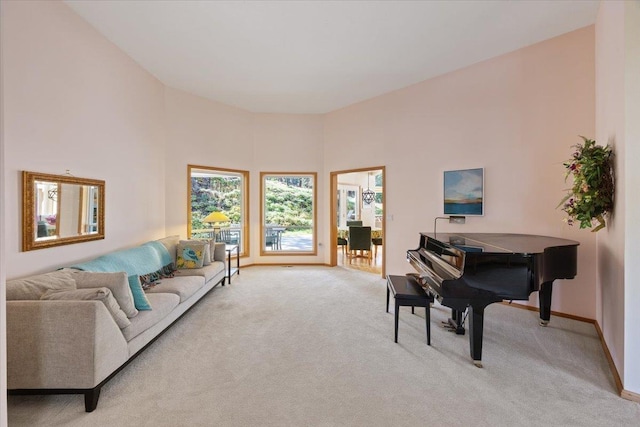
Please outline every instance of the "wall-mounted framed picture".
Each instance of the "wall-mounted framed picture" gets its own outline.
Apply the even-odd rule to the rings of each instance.
[[[484,168],[444,171],[444,215],[480,216],[484,215]]]

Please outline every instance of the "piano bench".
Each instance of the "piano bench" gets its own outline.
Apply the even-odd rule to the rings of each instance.
[[[395,301],[395,342],[398,343],[398,330],[399,308],[402,306],[411,306],[414,314],[414,307],[425,307],[425,316],[426,326],[427,344],[430,345],[430,306],[434,301],[434,296],[426,292],[418,282],[413,277],[407,276],[387,275],[386,311],[389,311],[390,294],[393,294]]]

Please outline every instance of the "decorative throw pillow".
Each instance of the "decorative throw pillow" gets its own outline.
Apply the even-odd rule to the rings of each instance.
[[[37,275],[21,279],[10,280],[6,282],[6,300],[39,300],[44,293],[50,290],[55,290],[59,291],[76,289],[76,283],[71,273],[66,271],[56,271],[48,273]]]
[[[131,275],[133,276],[128,276],[128,280],[133,296],[135,307],[138,310],[142,311],[149,310],[153,310],[145,294],[141,285],[140,278],[138,275]]]
[[[202,242],[206,244],[204,250],[203,262],[203,266],[211,265],[213,251],[215,244],[215,239],[192,239],[190,240],[181,240],[180,243]]]
[[[208,244],[204,242],[196,241],[189,241],[186,243],[179,243],[177,247],[176,260],[176,267],[179,269],[187,269],[202,268],[204,260],[205,248]]]
[[[124,272],[93,272],[77,270],[72,270],[78,289],[95,288],[103,287],[108,288],[124,313],[130,318],[134,317],[139,313],[135,306],[132,292],[128,282],[127,274]]]
[[[116,300],[109,289],[105,287],[100,288],[91,288],[62,291],[51,290],[44,293],[40,299],[43,300],[72,300],[76,301],[87,300],[94,300],[101,301],[105,306],[121,330],[131,324],[125,313],[121,309]]]
[[[157,240],[158,242],[165,246],[165,247],[170,254],[172,258],[174,266],[176,262],[176,247],[179,242],[180,238],[178,235],[173,235]]]
[[[221,261],[225,262],[226,258],[226,247],[225,243],[219,242],[221,243],[215,243],[215,248],[213,252],[212,253],[212,261]]]

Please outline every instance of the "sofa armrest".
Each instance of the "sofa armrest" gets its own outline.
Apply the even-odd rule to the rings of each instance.
[[[20,300],[7,302],[6,307],[7,324],[7,381],[8,389],[85,389],[95,387],[126,361],[129,355],[126,341],[104,304],[99,301],[55,301]]]
[[[220,261],[226,264],[226,244],[221,242],[215,242],[215,247],[213,259],[215,261]]]

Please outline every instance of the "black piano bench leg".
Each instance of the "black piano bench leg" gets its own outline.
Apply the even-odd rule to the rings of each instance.
[[[395,338],[394,342],[397,343],[398,341],[398,331],[399,311],[399,303],[397,299],[396,298],[395,307],[394,317],[395,319]]]
[[[386,311],[388,314],[389,309],[390,291],[388,286],[387,285],[386,300]]]

